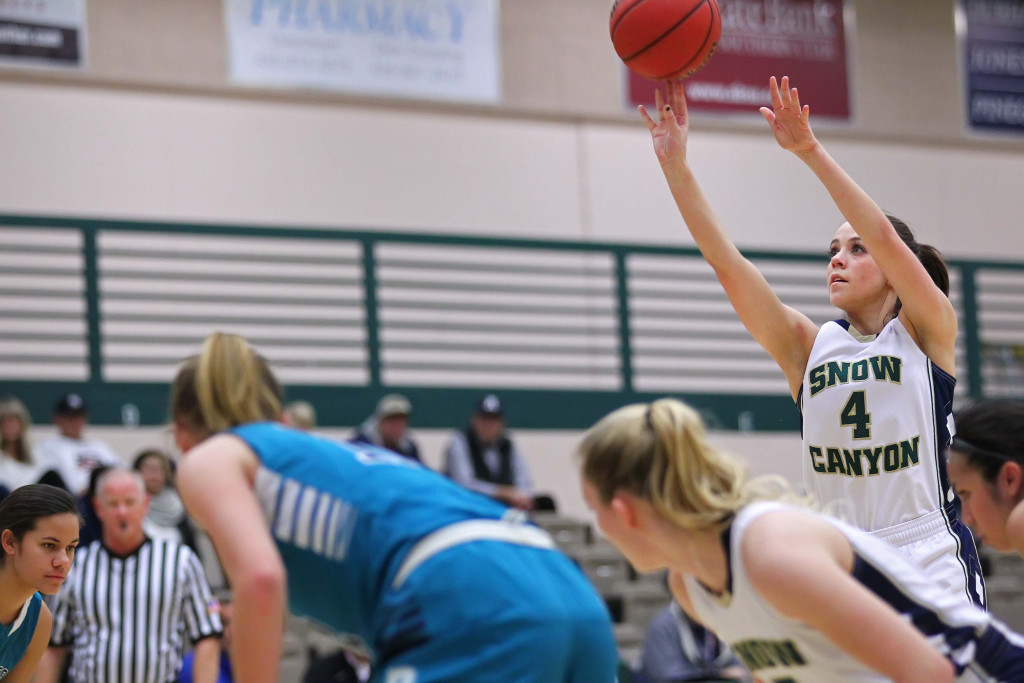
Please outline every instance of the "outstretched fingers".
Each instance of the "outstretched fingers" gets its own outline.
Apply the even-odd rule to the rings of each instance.
[[[670,81],[668,87],[670,105],[681,124],[685,124],[688,119],[688,110],[686,101],[684,84],[680,81]]]
[[[781,81],[780,92],[782,107],[789,109],[794,109],[793,96],[793,89],[790,88],[789,76],[783,76]]]
[[[650,115],[642,103],[641,105],[638,105],[638,111],[649,130],[653,132],[657,126],[657,124]]]
[[[769,81],[770,95],[773,109],[777,110],[784,107],[778,83],[775,76],[771,76]]]

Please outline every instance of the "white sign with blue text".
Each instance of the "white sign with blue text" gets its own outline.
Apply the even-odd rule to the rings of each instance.
[[[230,77],[233,82],[245,85],[321,89],[402,97],[475,102],[497,102],[500,97],[500,0],[224,0],[229,49]]]

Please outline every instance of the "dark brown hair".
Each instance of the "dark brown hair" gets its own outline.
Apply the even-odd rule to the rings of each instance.
[[[940,251],[931,245],[919,243],[908,225],[900,219],[887,213],[886,216],[900,238],[917,257],[924,267],[937,287],[948,297],[950,289],[950,282],[948,269]],[[901,311],[902,303],[898,298],[893,313],[894,317]]]

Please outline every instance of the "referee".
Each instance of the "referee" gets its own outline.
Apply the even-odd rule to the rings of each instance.
[[[50,646],[36,670],[36,682],[58,683],[69,644],[71,653],[70,683],[170,683],[176,680],[182,663],[187,637],[194,645],[194,682],[215,683],[219,667],[222,626],[217,607],[197,556],[187,547],[171,541],[147,538],[141,526],[148,510],[148,500],[143,481],[136,471],[112,469],[99,476],[95,507],[102,526],[102,538],[79,550],[72,569],[56,599]]]

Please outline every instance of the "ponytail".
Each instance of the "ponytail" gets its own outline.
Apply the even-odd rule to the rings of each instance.
[[[720,452],[709,443],[703,422],[692,408],[675,399],[661,399],[649,405],[637,404],[624,407],[603,418],[585,434],[579,448],[583,477],[594,486],[601,501],[607,505],[618,492],[627,492],[650,503],[660,515],[680,527],[689,530],[717,529],[727,524],[741,507],[758,499],[796,499],[780,477],[761,477],[748,481],[744,468],[738,461]]]
[[[950,289],[950,280],[947,266],[939,250],[931,245],[919,243],[906,223],[899,218],[886,214],[887,218],[899,237],[911,250],[922,264],[936,286],[948,297]],[[896,305],[893,314],[894,318],[898,314],[903,304],[897,299]]]
[[[186,360],[181,366],[172,388],[171,409],[173,419],[183,421],[191,428],[202,434],[211,434],[245,423],[279,419],[281,414],[281,389],[266,361],[254,351],[242,336],[215,333],[205,340],[201,355]]]

